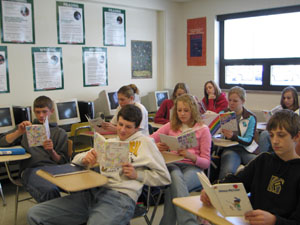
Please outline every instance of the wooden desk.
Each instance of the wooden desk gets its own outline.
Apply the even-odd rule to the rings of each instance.
[[[86,131],[79,134],[81,135],[93,137],[94,136],[94,132],[92,131]],[[113,138],[117,137],[117,134],[100,134],[103,136],[107,139]]]
[[[107,183],[108,181],[107,177],[104,176],[94,171],[90,170],[86,172],[82,173],[66,175],[64,176],[54,177],[42,170],[37,170],[36,174],[54,184],[64,190],[68,192],[74,192],[92,188],[96,187],[101,186]]]
[[[213,142],[213,144],[219,147],[229,147],[234,146],[240,144],[236,141],[234,141],[218,138],[212,138]]]
[[[160,124],[153,122],[148,122],[154,129],[158,129],[162,127],[164,124]]]
[[[214,224],[219,225],[249,225],[249,223],[242,217],[224,217],[213,207],[208,207],[203,205],[200,199],[200,196],[189,196],[187,197],[175,198],[173,199],[173,203],[177,206],[186,210],[189,212],[209,221]]]
[[[182,160],[185,158],[182,156],[180,156],[170,152],[161,152],[162,155],[166,163],[166,164]]]

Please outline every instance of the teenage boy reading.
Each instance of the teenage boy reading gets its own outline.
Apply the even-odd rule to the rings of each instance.
[[[112,168],[106,168],[101,173],[108,177],[108,183],[103,186],[76,193],[39,204],[31,208],[28,213],[28,223],[31,225],[37,224],[42,225],[53,224],[79,224],[86,223],[90,225],[124,225],[128,224],[134,213],[136,202],[144,184],[154,186],[166,185],[170,183],[170,176],[163,158],[155,144],[151,138],[144,135],[139,130],[139,126],[142,119],[142,114],[140,109],[136,106],[130,104],[121,108],[117,116],[117,140],[122,141],[140,141],[140,146],[129,154],[129,163],[124,163],[120,169]],[[97,161],[97,153],[93,148],[92,150],[76,155],[72,162],[86,166],[94,165]]]
[[[31,156],[29,159],[21,161],[20,165],[21,179],[23,184],[26,189],[37,202],[43,202],[55,198],[60,197],[60,192],[59,188],[36,175],[36,171],[47,165],[54,165],[66,163],[68,158],[67,154],[68,150],[67,143],[67,136],[66,132],[54,123],[49,123],[50,131],[50,139],[47,139],[43,144],[43,146],[29,147],[25,127],[32,125],[30,121],[23,121],[13,130],[0,137],[0,146],[2,147],[18,145],[22,145]],[[41,96],[36,98],[33,104],[34,110],[33,108],[36,118],[33,123],[36,124],[43,124],[46,118],[50,116],[54,110],[52,101],[49,97]]]
[[[296,153],[295,148],[296,144],[299,140],[300,134],[300,120],[297,114],[290,110],[284,109],[274,114],[270,119],[267,125],[267,130],[269,131],[272,147],[275,153],[262,153],[253,160],[241,171],[235,175],[231,174],[227,175],[221,182],[224,183],[241,182],[244,184],[246,191],[250,193],[250,200],[254,210],[245,213],[245,219],[249,221],[251,225],[256,225],[260,224],[267,225],[300,224],[300,172],[300,156]],[[210,205],[210,201],[205,191],[202,191],[200,198],[205,205]]]

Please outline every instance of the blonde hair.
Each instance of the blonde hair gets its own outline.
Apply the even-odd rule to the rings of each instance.
[[[242,101],[245,102],[246,98],[246,92],[244,88],[237,86],[235,86],[231,88],[228,93],[228,97],[232,94],[237,94]]]
[[[193,126],[197,123],[202,123],[198,108],[198,104],[196,103],[195,99],[192,95],[186,94],[184,94],[176,98],[173,109],[173,112],[171,116],[171,129],[174,131],[178,131],[182,125],[182,123],[179,118],[177,112],[177,108],[178,102],[182,102],[186,104],[190,107],[191,113],[191,125]]]

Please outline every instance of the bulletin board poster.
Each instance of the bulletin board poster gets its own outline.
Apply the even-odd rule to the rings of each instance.
[[[152,42],[150,41],[138,41],[132,40],[131,43],[131,51],[132,71],[132,79],[143,79],[152,78]]]
[[[107,59],[107,50],[106,48],[94,47],[83,47],[82,49],[83,61],[83,73],[84,87],[95,86],[107,86],[108,84],[108,80]]]
[[[63,73],[62,58],[62,49],[58,47],[57,48],[51,47],[32,47],[32,55],[33,69],[34,87],[34,91],[43,91],[60,89],[64,89]]]
[[[125,10],[118,9],[112,8],[105,8],[104,6],[103,11],[103,34],[104,46],[126,46],[126,25]]]
[[[9,85],[9,76],[8,71],[7,54],[7,47],[5,46],[0,46],[0,93],[8,93],[10,92]]]
[[[2,43],[11,43],[30,44],[34,44],[35,42],[34,27],[34,23],[33,0],[1,0],[1,39]]]
[[[204,18],[188,19],[187,22],[187,65],[190,66],[206,66],[206,17],[202,17]]]
[[[56,2],[57,26],[58,40],[58,44],[85,44],[85,34],[84,13],[84,5],[82,4],[73,3],[65,2]]]

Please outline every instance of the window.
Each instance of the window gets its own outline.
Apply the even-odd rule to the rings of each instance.
[[[289,85],[294,85],[300,92],[300,5],[296,6],[238,13],[222,15],[217,16],[220,26],[220,87],[228,89],[236,85],[242,86],[248,90],[267,90],[280,91],[285,87]]]

